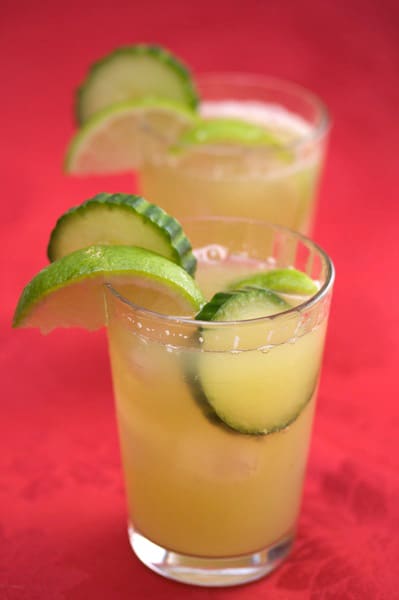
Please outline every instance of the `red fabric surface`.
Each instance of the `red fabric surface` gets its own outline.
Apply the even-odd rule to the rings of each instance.
[[[0,496],[0,598],[5,600],[150,599],[247,599],[255,597],[276,600],[393,600],[399,598],[399,554],[398,321],[397,239],[399,208],[397,200],[398,160],[399,45],[398,40],[399,10],[396,2],[364,0],[342,2],[255,0],[190,2],[153,0],[138,2],[115,0],[109,3],[29,1],[3,2],[0,14],[1,97],[1,205],[0,228],[2,275],[1,345]],[[220,590],[192,588],[160,578],[142,566],[129,549],[125,528],[125,505],[104,332],[57,331],[44,338],[35,330],[10,331],[12,312],[22,286],[44,264],[48,232],[62,211],[99,191],[132,191],[131,176],[80,180],[62,176],[61,165],[65,144],[73,130],[72,93],[90,63],[117,45],[141,41],[156,41],[179,53],[196,70],[249,70],[292,79],[316,91],[327,101],[335,121],[321,195],[315,237],[335,259],[337,278],[319,400],[297,543],[290,559],[270,577],[249,586]]]

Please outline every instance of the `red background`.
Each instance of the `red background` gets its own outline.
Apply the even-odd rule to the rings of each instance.
[[[3,2],[0,17],[1,95],[0,125],[1,205],[0,228],[2,275],[0,469],[0,598],[5,600],[162,599],[247,599],[255,597],[276,600],[393,600],[399,598],[398,405],[398,199],[399,11],[397,2],[365,0],[340,2],[263,0],[229,1],[132,1],[92,2],[9,1]],[[220,590],[192,588],[162,579],[143,567],[129,550],[125,528],[125,507],[114,418],[110,376],[103,332],[57,331],[44,338],[35,330],[10,331],[12,311],[22,287],[45,262],[47,236],[60,212],[100,191],[132,191],[131,176],[80,180],[65,177],[61,171],[62,152],[73,130],[72,94],[90,63],[116,46],[140,41],[157,42],[170,47],[197,71],[248,70],[288,78],[313,89],[327,101],[335,121],[322,190],[315,237],[335,259],[337,277],[318,408],[298,539],[291,559],[268,579],[245,587]]]

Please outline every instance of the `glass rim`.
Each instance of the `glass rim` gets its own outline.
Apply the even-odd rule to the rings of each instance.
[[[306,236],[289,228],[266,221],[242,217],[204,216],[188,217],[181,220],[182,224],[186,222],[215,221],[263,225],[285,233],[291,234],[312,247],[320,254],[326,265],[326,280],[317,292],[305,301],[289,309],[271,315],[242,320],[222,321],[211,321],[197,320],[193,317],[163,314],[136,304],[125,297],[110,283],[106,282],[104,285],[115,298],[135,312],[149,318],[173,325],[203,327],[219,329],[224,329],[230,327],[246,327],[252,325],[259,325],[263,323],[270,323],[278,319],[310,309],[324,299],[330,292],[334,283],[335,275],[334,265],[328,254],[316,243]]]
[[[194,81],[198,81],[200,89],[202,81],[206,86],[207,82],[222,85],[224,81],[226,85],[250,85],[268,88],[289,93],[294,96],[303,98],[311,105],[316,108],[318,115],[318,124],[310,124],[310,130],[308,134],[302,136],[292,143],[284,144],[287,148],[293,147],[298,148],[312,142],[317,141],[327,135],[331,127],[332,120],[330,112],[325,102],[318,95],[302,85],[291,80],[252,72],[228,71],[214,72],[210,71],[194,74]]]

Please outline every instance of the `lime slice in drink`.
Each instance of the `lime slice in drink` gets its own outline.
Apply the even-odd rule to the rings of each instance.
[[[309,296],[315,294],[318,290],[316,283],[305,273],[293,268],[286,268],[282,269],[275,269],[268,271],[256,273],[245,278],[235,282],[229,286],[232,289],[240,289],[249,286],[254,286],[271,290],[282,293],[288,294]]]
[[[265,323],[248,320],[275,315],[291,308],[284,300],[269,290],[248,287],[241,290],[216,294],[212,300],[201,309],[196,318],[202,320],[199,333],[202,349],[196,358],[195,375],[191,380],[196,387],[196,397],[202,396],[220,420],[230,428],[241,433],[255,435],[266,434],[283,429],[295,420],[312,396],[316,385],[319,365],[317,359],[311,364],[306,364],[307,356],[319,358],[318,339],[308,335],[294,343],[282,343],[267,349],[268,337]],[[208,326],[204,321],[240,321],[240,324],[230,323],[227,329]],[[246,350],[233,351],[235,342],[239,343],[243,336],[251,343]],[[260,340],[263,345],[259,347]]]
[[[16,309],[13,323],[13,327],[39,327],[44,334],[56,327],[81,327],[92,330],[100,328],[106,321],[104,306],[103,283],[110,282],[125,297],[136,304],[155,311],[173,315],[190,315],[197,311],[203,304],[202,294],[193,278],[183,269],[165,258],[146,249],[128,246],[93,246],[74,252],[49,265],[37,274],[24,289]]]
[[[179,103],[190,109],[195,109],[198,103],[198,97],[188,69],[180,60],[165,49],[158,46],[146,45],[137,45],[128,47],[120,47],[92,65],[84,81],[77,91],[76,104],[76,116],[79,123],[84,123],[96,113],[117,103],[146,98],[171,100]]]
[[[177,139],[184,129],[191,126],[196,116],[183,105],[170,100],[156,99],[142,99],[113,105],[97,113],[85,123],[72,139],[67,151],[64,167],[67,173],[78,175],[103,174],[128,171],[138,167],[146,157],[152,157],[161,152]]]
[[[275,135],[261,126],[256,124],[237,119],[225,118],[215,118],[213,119],[197,120],[191,128],[185,130],[177,141],[172,147],[171,152],[178,154],[185,150],[203,146],[246,146],[244,147],[272,150],[281,158],[285,160],[291,159],[291,153],[287,151]]]
[[[48,256],[51,261],[57,260],[76,250],[94,245],[125,245],[142,247],[155,252],[178,264],[193,276],[196,266],[196,260],[192,252],[191,244],[178,221],[169,215],[161,208],[148,202],[143,197],[126,194],[112,194],[102,193],[76,207],[71,208],[59,218],[51,234],[48,249]]]

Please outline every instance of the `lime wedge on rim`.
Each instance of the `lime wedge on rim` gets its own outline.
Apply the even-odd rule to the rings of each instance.
[[[182,61],[165,49],[158,46],[141,44],[133,46],[120,47],[92,65],[84,81],[78,89],[76,99],[76,115],[78,123],[83,124],[94,114],[117,103],[145,98],[173,100],[191,109],[195,109],[198,103],[197,93],[189,71]]]
[[[76,250],[93,245],[122,245],[139,246],[158,253],[179,265],[193,276],[196,266],[196,259],[192,251],[191,244],[178,221],[169,215],[161,208],[148,202],[142,197],[129,194],[115,194],[101,193],[79,205],[70,209],[59,218],[51,234],[48,246],[48,256],[50,261],[54,261]]]
[[[64,166],[66,173],[78,175],[104,174],[128,171],[138,167],[146,157],[151,157],[163,151],[173,143],[183,131],[192,125],[196,118],[193,112],[182,105],[169,100],[155,99],[142,99],[113,105],[97,113],[84,124],[73,137],[67,150]]]
[[[268,271],[256,273],[238,281],[232,283],[228,288],[235,290],[244,288],[251,286],[267,289],[282,293],[288,294],[309,296],[314,294],[318,291],[318,287],[314,281],[305,273],[293,268],[285,268],[281,269],[275,269]]]
[[[191,315],[201,308],[204,301],[202,294],[193,278],[181,267],[161,256],[146,249],[128,246],[92,246],[72,253],[49,265],[37,274],[24,289],[17,305],[13,323],[13,327],[39,327],[44,334],[57,327],[81,327],[91,330],[97,329],[104,325],[106,320],[103,293],[103,284],[109,282],[124,296],[139,306],[169,315]]]

